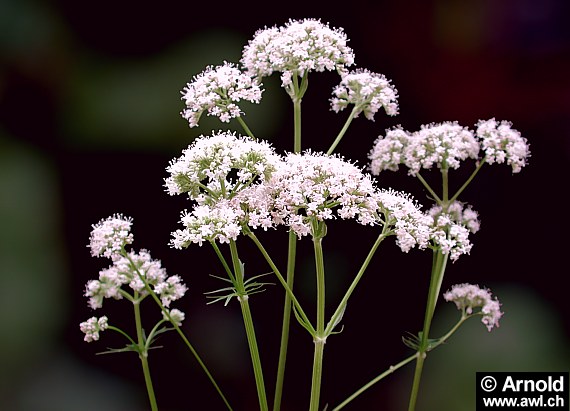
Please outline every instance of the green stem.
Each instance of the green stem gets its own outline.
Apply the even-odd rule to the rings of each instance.
[[[253,232],[249,232],[248,235],[256,245],[270,266],[277,278],[284,288],[292,302],[296,310],[303,322],[303,325],[314,337],[315,331],[312,327],[310,322],[307,316],[297,300],[288,284],[285,280],[277,267],[259,240]]]
[[[467,180],[449,201],[451,203],[453,203],[471,182],[482,167],[483,165],[486,161],[486,157],[484,157],[479,163],[476,168]]]
[[[238,116],[237,119],[240,124],[244,130],[247,134],[249,136],[252,138],[255,138],[253,134],[241,116]]]
[[[236,284],[236,280],[226,260],[221,252],[221,251],[214,240],[213,239],[210,243],[219,259],[223,266],[228,276],[232,283],[232,284]]]
[[[309,411],[319,411],[320,392],[322,377],[324,346],[326,342],[325,339],[316,339],[314,342],[315,346],[314,353],[311,391],[310,406]]]
[[[443,278],[447,261],[447,254],[443,255],[441,251],[435,249],[430,282],[424,320],[424,326],[421,334],[419,348],[418,347],[416,366],[410,398],[408,411],[414,411],[416,405],[423,368],[423,366],[429,346],[429,333]]]
[[[146,279],[138,269],[135,269],[136,273],[144,284],[147,292],[153,299],[160,308],[162,312],[166,316],[177,332],[200,366],[222,399],[228,409],[232,411],[232,408],[218,385],[212,375],[199,355],[176,322],[172,320],[169,311],[165,308],[160,299],[148,283]],[[128,259],[133,267],[136,267],[127,252],[123,251],[123,255]]]
[[[330,320],[325,331],[326,336],[331,333],[340,320],[340,318],[343,314],[349,298],[352,294],[367,268],[371,260],[378,248],[380,244],[386,237],[386,226],[384,226],[382,232],[376,240],[369,252],[366,258],[361,267],[337,308]]]
[[[148,362],[148,353],[142,327],[140,308],[139,301],[133,303],[137,337],[137,341],[139,356],[142,365],[145,383],[152,411],[157,411],[158,409],[151,378]]]
[[[294,147],[293,151],[298,154],[301,150],[302,145],[301,144],[301,104],[302,98],[293,98],[294,110]]]
[[[314,252],[315,256],[316,270],[317,306],[316,333],[314,340],[315,347],[314,354],[310,406],[309,411],[318,411],[319,407],[321,383],[322,381],[322,374],[324,347],[327,335],[325,333],[325,281],[324,262],[322,246],[322,236],[313,237]]]
[[[440,345],[446,342],[459,328],[465,321],[471,317],[470,315],[465,315],[467,314],[463,313],[461,318],[460,319],[443,337],[439,338],[437,342],[433,344],[429,347],[430,351],[436,348]]]
[[[402,361],[395,365],[391,366],[385,371],[373,379],[362,387],[336,407],[331,411],[339,411],[347,405],[353,400],[369,388],[384,378],[410,362],[417,358],[418,353],[414,353],[414,354]]]
[[[261,411],[268,411],[268,406],[261,363],[254,326],[248,301],[249,298],[245,289],[243,268],[238,256],[236,242],[230,239],[230,247],[234,272],[234,276],[237,281],[235,285],[242,312],[253,368],[257,391],[260,408]]]
[[[348,129],[358,110],[359,109],[355,106],[351,112],[343,127],[330,147],[327,152],[327,155],[330,155],[334,151],[336,147],[339,143]]]
[[[442,166],[441,172],[442,176],[442,200],[445,206],[449,204],[448,183],[449,171],[445,163]]]
[[[120,329],[116,327],[109,325],[108,325],[107,329],[110,330],[117,332],[127,338],[133,346],[136,346],[137,344],[130,336]]]
[[[416,175],[416,176],[428,191],[432,196],[435,201],[439,204],[443,203],[442,202],[442,201],[439,197],[433,190],[429,185],[426,180],[422,177],[420,173],[418,172]]]
[[[290,295],[286,291],[283,309],[282,330],[281,337],[279,358],[275,389],[273,411],[279,411],[281,404],[287,355],[292,301]],[[297,237],[294,232],[290,229],[289,234],[288,253],[287,266],[286,281],[288,288],[292,291],[293,287],[296,255],[296,249]]]

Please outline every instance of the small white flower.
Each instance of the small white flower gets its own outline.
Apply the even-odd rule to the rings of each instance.
[[[99,340],[99,333],[107,329],[108,327],[108,318],[105,316],[103,316],[98,319],[97,317],[92,317],[84,322],[80,323],[80,330],[85,334],[84,341],[89,342],[95,341]]]
[[[486,289],[481,289],[478,285],[466,284],[453,285],[450,291],[444,293],[444,299],[455,303],[458,308],[470,316],[475,308],[481,308],[480,312],[482,316],[482,321],[489,331],[499,326],[499,321],[503,314],[500,310],[501,305],[496,298],[493,299],[490,291]]]
[[[303,77],[310,71],[315,71],[319,72],[336,70],[340,73],[346,72],[346,67],[354,64],[354,53],[347,45],[348,40],[342,29],[331,29],[328,25],[314,19],[305,19],[303,20],[290,20],[285,26],[259,29],[244,48],[241,61],[248,74],[259,78],[269,76],[274,72],[280,72],[283,87],[285,87],[292,96],[292,81],[294,74]]]
[[[336,112],[343,110],[350,104],[354,104],[356,111],[355,116],[356,118],[362,111],[368,120],[374,120],[374,116],[379,109],[383,107],[386,113],[392,116],[398,114],[397,91],[389,82],[384,75],[372,72],[362,69],[358,69],[342,76],[341,83],[333,89],[333,97],[331,100],[331,108]]]
[[[124,247],[124,246],[133,242],[133,236],[130,232],[132,222],[132,218],[124,216],[120,214],[115,214],[107,218],[101,220],[96,224],[92,225],[92,230],[90,236],[90,241],[91,255],[98,257],[103,256],[109,258],[115,257]]]
[[[177,309],[173,309],[169,311],[169,314],[172,320],[176,325],[180,327],[185,318],[185,313]],[[163,311],[163,318],[168,321],[169,321],[168,316]]]
[[[511,123],[506,121],[498,122],[494,119],[484,121],[480,121],[477,126],[476,134],[481,141],[482,148],[485,154],[486,162],[490,164],[497,163],[506,163],[512,167],[513,173],[518,173],[526,165],[526,161],[530,155],[529,146],[526,139],[516,130],[511,128]]]
[[[216,67],[209,66],[202,72],[193,78],[182,91],[182,96],[187,108],[180,113],[189,123],[190,127],[196,127],[202,114],[206,111],[208,115],[219,117],[222,122],[229,122],[231,118],[242,116],[238,103],[243,100],[258,104],[261,99],[262,89],[252,78],[244,73],[235,65],[224,61],[224,64]]]

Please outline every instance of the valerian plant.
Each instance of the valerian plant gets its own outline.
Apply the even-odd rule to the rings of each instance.
[[[240,304],[261,411],[281,409],[291,317],[310,335],[314,349],[310,392],[309,411],[322,410],[321,389],[325,344],[329,338],[338,333],[354,290],[358,287],[382,242],[392,236],[404,254],[415,248],[433,253],[429,284],[422,331],[402,338],[413,354],[378,375],[331,409],[336,411],[406,364],[416,363],[407,410],[415,410],[424,363],[429,352],[443,345],[470,317],[478,317],[489,331],[500,325],[501,305],[488,289],[471,284],[454,285],[442,298],[455,304],[462,315],[443,337],[433,338],[431,328],[448,260],[454,261],[468,254],[473,246],[469,236],[480,229],[479,215],[471,206],[458,199],[484,165],[505,164],[518,174],[531,156],[527,142],[507,121],[481,120],[472,129],[454,122],[424,125],[413,133],[398,125],[377,138],[368,154],[370,163],[364,168],[335,152],[353,121],[361,115],[372,122],[380,110],[393,117],[399,111],[397,90],[384,75],[362,68],[350,69],[356,59],[343,30],[330,27],[317,19],[291,20],[283,26],[259,29],[245,47],[239,64],[226,62],[219,66],[208,66],[181,90],[185,106],[181,114],[191,127],[198,127],[202,115],[217,116],[222,123],[237,121],[246,134],[219,130],[198,137],[169,164],[164,184],[167,194],[188,196],[189,209],[181,211],[181,228],[173,231],[170,246],[179,250],[209,244],[219,259],[224,287],[206,294],[214,301]],[[232,407],[181,328],[185,314],[169,305],[184,296],[186,288],[180,276],[168,276],[159,261],[152,259],[147,251],[126,251],[133,241],[130,218],[116,214],[93,226],[90,242],[92,256],[110,258],[112,265],[86,284],[85,294],[92,309],[102,309],[104,298],[123,299],[133,304],[136,336],[130,336],[104,316],[91,318],[80,325],[87,342],[98,340],[103,330],[114,330],[126,338],[126,346],[110,352],[135,351],[140,358],[152,411],[158,410],[147,357],[157,335],[170,330],[177,332],[212,382],[228,410]],[[339,301],[325,301],[327,279],[323,246],[332,219],[352,220],[374,232],[377,237],[357,272],[345,274],[352,280]],[[332,90],[331,111],[350,110],[342,129],[330,139],[330,147],[325,153],[302,147],[301,106],[311,76],[324,71],[338,72],[339,84]],[[280,72],[281,85],[293,103],[292,151],[278,153],[268,141],[256,138],[244,119],[241,102],[261,103],[264,78]],[[263,367],[250,304],[269,281],[280,284],[284,293],[277,375],[273,377],[274,393],[271,406]],[[311,317],[302,305],[294,286],[298,242],[310,240],[313,246],[316,288],[316,312]],[[384,171],[397,171],[402,167],[426,189],[431,206],[425,210],[410,194],[377,184],[376,176]],[[255,235],[258,230],[284,230],[289,236],[286,262],[273,260],[274,251]],[[253,242],[271,273],[250,276],[238,252],[243,242]],[[150,296],[163,315],[148,334],[142,328],[140,302]],[[456,186],[450,186],[449,175],[461,166],[473,168],[468,178]],[[437,168],[440,178],[438,185],[429,184],[422,172]]]

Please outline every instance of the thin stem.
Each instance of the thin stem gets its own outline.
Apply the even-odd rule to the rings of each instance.
[[[316,270],[317,307],[316,332],[314,340],[315,348],[314,353],[311,395],[309,411],[317,411],[319,408],[320,393],[322,377],[324,345],[326,343],[325,324],[325,283],[324,260],[322,246],[322,237],[313,237],[314,252],[315,256]]]
[[[226,260],[220,250],[215,241],[211,240],[210,243],[223,266],[229,278],[232,282],[234,285],[236,282],[236,280]]]
[[[416,175],[416,176],[428,191],[432,196],[437,203],[441,205],[442,201],[439,197],[433,190],[429,185],[426,180],[422,177],[420,173],[418,172]]]
[[[146,346],[145,338],[143,333],[139,301],[133,303],[137,337],[137,341],[139,356],[142,365],[145,383],[152,411],[157,411],[158,409],[148,363],[148,354]]]
[[[366,258],[361,267],[337,308],[330,320],[325,331],[325,334],[329,334],[332,332],[334,327],[338,324],[347,304],[348,300],[352,294],[367,268],[371,260],[378,248],[380,244],[386,237],[386,226],[384,226],[382,233],[378,237],[369,252]]]
[[[327,155],[330,155],[334,151],[336,147],[339,143],[348,129],[358,110],[359,109],[355,106],[351,112],[345,123],[343,127],[330,147],[327,152]]]
[[[446,165],[444,164],[442,170],[441,168],[442,180],[442,200],[445,205],[448,205],[449,203],[448,185],[449,171]]]
[[[253,134],[241,116],[238,116],[237,119],[240,124],[244,130],[247,134],[249,136],[252,138],[255,138]]]
[[[420,343],[417,354],[416,366],[410,398],[408,411],[414,411],[416,405],[423,368],[423,366],[429,346],[429,333],[431,325],[445,270],[447,261],[447,254],[443,255],[440,249],[434,252],[434,258],[430,283],[428,292],[428,296],[425,313],[424,324],[420,339]]]
[[[236,289],[241,308],[253,367],[258,397],[260,408],[261,411],[268,411],[268,406],[261,363],[254,326],[248,302],[249,298],[245,290],[243,269],[237,251],[237,247],[234,240],[230,240],[230,247],[235,279],[237,280],[235,284]]]
[[[232,408],[210,372],[201,358],[181,329],[175,321],[173,321],[169,311],[165,308],[160,299],[155,292],[150,286],[140,271],[137,268],[135,270],[140,279],[144,283],[146,291],[153,299],[160,308],[162,312],[168,319],[196,360],[222,399],[228,409],[232,411]],[[123,255],[129,260],[132,266],[136,267],[133,262],[129,254],[123,251]]]
[[[430,351],[436,348],[440,345],[446,342],[459,328],[465,321],[471,317],[471,315],[469,315],[463,314],[459,321],[442,337],[438,339],[438,341],[429,347]]]
[[[479,163],[476,168],[470,176],[461,187],[454,195],[449,201],[450,203],[454,202],[470,183],[474,178],[481,168],[486,161],[486,157],[484,157]]]
[[[339,411],[347,405],[353,400],[369,388],[384,378],[410,362],[416,359],[418,354],[414,352],[414,354],[402,361],[395,365],[391,366],[385,371],[373,379],[362,387],[336,407],[331,411]]]
[[[137,344],[130,336],[120,329],[116,327],[109,325],[108,325],[107,329],[115,331],[122,335],[130,341],[132,345],[136,346]]]
[[[273,411],[279,411],[281,404],[287,355],[290,325],[291,311],[292,302],[289,293],[286,292],[283,308],[282,330],[281,337],[279,358],[275,389]],[[286,282],[288,287],[291,292],[293,288],[295,267],[297,237],[291,229],[289,232],[288,253],[287,265]]]
[[[256,245],[270,266],[276,276],[280,282],[291,299],[294,306],[301,319],[303,320],[305,328],[314,336],[315,335],[315,331],[312,327],[307,315],[305,313],[300,304],[294,295],[291,289],[276,266],[264,247],[256,236],[253,232],[249,232],[248,235]]]

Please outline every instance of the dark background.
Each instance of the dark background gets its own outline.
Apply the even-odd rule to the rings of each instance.
[[[0,409],[9,411],[140,410],[148,409],[139,362],[134,354],[95,355],[109,347],[120,347],[124,342],[108,332],[96,343],[84,343],[77,324],[91,316],[107,314],[111,322],[132,332],[132,318],[126,302],[108,302],[94,314],[83,297],[84,285],[108,262],[90,257],[87,245],[91,224],[118,211],[134,218],[135,249],[147,248],[172,274],[179,273],[190,287],[187,296],[176,305],[187,313],[184,328],[236,410],[255,410],[258,403],[238,304],[206,306],[205,292],[224,286],[208,274],[223,274],[212,250],[207,246],[180,251],[168,248],[170,233],[179,227],[179,212],[191,205],[183,198],[167,196],[162,186],[167,164],[197,136],[227,126],[207,117],[198,129],[190,129],[181,117],[180,89],[207,65],[239,60],[242,48],[260,27],[285,24],[289,18],[313,17],[345,30],[356,56],[356,66],[385,74],[399,91],[400,115],[392,118],[378,112],[375,122],[357,118],[337,151],[364,166],[375,138],[397,123],[412,131],[427,123],[456,120],[472,128],[479,119],[509,120],[529,141],[532,154],[527,168],[514,176],[506,165],[486,166],[462,197],[480,213],[482,230],[473,236],[472,254],[449,266],[442,290],[456,283],[471,282],[490,287],[503,303],[501,327],[489,334],[477,320],[469,321],[451,341],[428,357],[418,410],[474,410],[476,371],[568,371],[570,325],[567,284],[568,207],[564,200],[568,188],[570,81],[569,4],[566,0],[374,2],[359,1],[350,4],[202,3],[167,1],[162,3],[1,0],[0,13]],[[410,354],[400,336],[421,329],[431,258],[428,252],[401,253],[390,239],[382,246],[347,307],[342,334],[330,337],[326,347],[322,399],[333,407],[372,378]],[[151,352],[150,363],[161,411],[222,410],[224,405],[179,338],[173,333],[159,340],[165,348]],[[374,240],[375,230],[335,221],[325,241],[327,296],[331,309],[341,297]],[[328,100],[337,74],[311,74],[309,89],[303,103],[303,147],[326,151],[348,114],[330,112]],[[268,138],[280,152],[292,148],[292,107],[276,76],[267,79],[261,106],[247,106],[245,120],[258,137]],[[274,385],[283,294],[278,286],[269,286],[266,292],[251,299],[270,400]],[[313,347],[309,336],[294,322],[282,410],[307,409]],[[358,397],[347,409],[406,410],[413,369],[410,365]],[[300,242],[296,288],[307,311],[313,313],[313,270],[310,241]],[[383,172],[378,185],[408,191],[427,206],[426,197],[418,182],[400,173]],[[250,243],[239,242],[249,275],[269,271]],[[442,335],[458,317],[450,304],[439,304],[433,334]],[[286,232],[260,234],[282,267]],[[147,304],[147,321],[157,315],[152,304]]]

